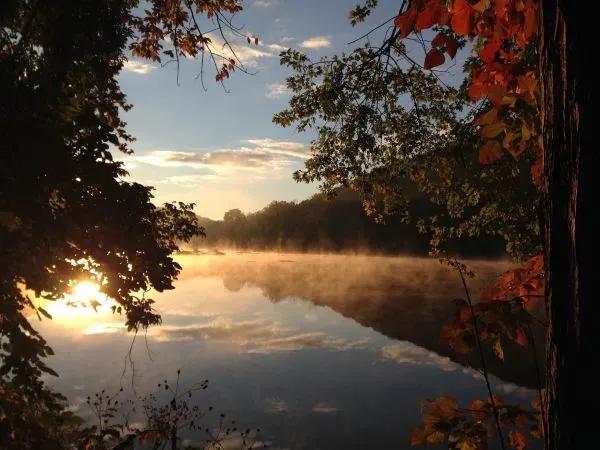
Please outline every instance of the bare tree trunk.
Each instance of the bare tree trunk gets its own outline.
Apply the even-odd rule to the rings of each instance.
[[[600,198],[600,173],[596,174],[599,149],[591,144],[594,134],[592,95],[596,90],[598,80],[591,80],[597,73],[598,23],[592,9],[594,2],[582,0],[541,0],[541,41],[540,46],[541,68],[545,190],[543,199],[546,273],[546,297],[550,321],[547,346],[546,449],[588,449],[599,445],[597,415],[599,372],[593,368],[598,361],[600,326],[599,306],[600,298],[594,290],[594,278],[600,279],[594,268],[598,257],[596,233],[600,232],[596,209]]]

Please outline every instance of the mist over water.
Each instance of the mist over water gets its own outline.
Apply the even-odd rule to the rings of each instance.
[[[85,396],[105,388],[150,391],[163,379],[172,379],[180,367],[184,385],[209,378],[209,387],[201,399],[244,425],[261,428],[263,440],[271,443],[271,448],[322,449],[408,448],[410,430],[420,423],[420,400],[447,393],[467,401],[487,395],[475,361],[458,358],[439,344],[439,331],[453,311],[452,299],[464,296],[457,274],[434,260],[425,258],[261,253],[228,253],[224,255],[181,255],[177,258],[184,268],[174,290],[153,296],[157,301],[156,308],[163,316],[163,326],[150,328],[146,336],[138,335],[131,355],[135,370],[126,356],[133,337],[123,329],[121,319],[105,310],[95,313],[80,311],[42,322],[40,329],[57,353],[49,362],[62,376],[50,382],[68,397],[73,409],[86,416]],[[507,360],[517,363],[491,364],[495,390],[510,399],[526,400],[534,395],[526,386],[532,386],[532,371],[520,362],[519,349],[508,349]],[[474,261],[470,264],[478,276],[468,282],[474,295],[510,265],[506,262]]]

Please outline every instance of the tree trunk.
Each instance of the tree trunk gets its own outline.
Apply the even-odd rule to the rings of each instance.
[[[546,286],[549,323],[547,353],[547,391],[545,401],[546,449],[588,449],[598,445],[597,418],[599,372],[593,367],[597,362],[600,332],[599,297],[594,293],[593,278],[600,277],[595,271],[598,224],[596,209],[600,197],[599,174],[594,173],[598,166],[598,149],[592,146],[593,128],[592,96],[598,82],[591,79],[597,72],[597,22],[591,6],[596,2],[580,0],[541,0],[541,38],[540,43],[545,184],[543,202],[543,229],[545,238]]]

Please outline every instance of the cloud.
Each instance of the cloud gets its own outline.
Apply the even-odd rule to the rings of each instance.
[[[265,8],[268,8],[276,4],[276,1],[274,0],[254,0],[253,3],[254,6]]]
[[[262,139],[249,139],[242,142],[251,145],[243,145],[237,148],[227,149],[221,149],[205,152],[163,150],[151,151],[144,154],[133,155],[130,159],[157,167],[188,167],[196,169],[204,169],[205,173],[195,175],[203,175],[205,179],[213,178],[219,174],[219,168],[258,170],[281,168],[308,157],[309,149],[305,144],[293,141],[282,141],[266,138]],[[190,178],[188,174],[177,177],[170,177],[173,182],[182,184],[199,181],[199,177]]]
[[[226,44],[222,37],[214,34],[207,35],[211,40],[210,48],[215,53],[224,57],[236,60],[236,64],[241,64],[248,67],[256,67],[261,59],[276,57],[278,53],[261,42],[256,46],[253,42],[249,44],[245,41],[241,42],[235,38],[228,39],[229,46]]]
[[[451,361],[449,357],[444,357],[408,342],[398,342],[383,347],[381,351],[384,359],[393,361],[399,364],[405,364],[435,366],[445,371],[450,371],[459,370],[461,366]]]
[[[280,40],[282,43],[291,42],[296,40],[296,38],[288,36],[285,36],[280,39]]]
[[[283,51],[289,50],[288,49],[289,47],[277,44],[269,44],[267,47],[271,50],[275,52],[280,53]]]
[[[151,64],[135,60],[126,60],[123,66],[123,70],[134,73],[142,75],[146,75],[150,73],[158,67]]]
[[[315,49],[322,48],[326,48],[331,46],[331,42],[330,37],[326,36],[317,36],[305,40],[300,43],[300,46],[304,48]]]
[[[261,139],[249,139],[244,142],[252,144],[263,150],[277,154],[285,155],[298,158],[307,158],[309,155],[310,149],[306,144],[295,141],[290,141],[276,140],[269,138],[265,138]]]
[[[236,322],[226,319],[218,319],[209,323],[178,327],[162,327],[157,330],[156,339],[160,341],[184,341],[201,340],[214,341],[231,344],[236,348],[242,348],[246,353],[261,354],[296,351],[309,348],[324,348],[342,351],[360,348],[364,348],[367,342],[363,340],[355,341],[330,336],[323,332],[316,332],[296,333],[292,330],[277,323],[260,320],[249,320]]]
[[[280,399],[276,398],[271,398],[264,400],[267,404],[266,410],[271,413],[279,413],[287,411],[289,408],[286,402]]]
[[[284,84],[268,84],[267,87],[267,92],[266,96],[269,98],[275,99],[280,98],[287,96],[290,92],[286,85]]]
[[[219,178],[217,173],[211,170],[210,173],[196,174],[179,175],[171,176],[165,178],[157,181],[158,184],[170,184],[178,186],[187,188],[191,188],[198,187],[203,181],[210,180],[214,180]]]
[[[338,408],[328,403],[324,402],[320,402],[313,406],[312,411],[317,413],[324,414],[331,414],[337,412],[338,412]]]

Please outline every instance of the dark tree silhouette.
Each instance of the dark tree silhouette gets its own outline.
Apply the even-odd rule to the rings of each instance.
[[[169,290],[181,268],[170,256],[177,248],[177,243],[202,233],[191,204],[173,203],[157,206],[152,202],[152,188],[130,181],[121,163],[114,159],[112,151],[130,152],[128,145],[132,140],[119,113],[130,108],[116,78],[126,59],[128,48],[141,57],[179,61],[180,56],[206,55],[213,62],[218,79],[226,78],[236,65],[234,58],[220,54],[200,26],[200,16],[213,21],[217,30],[241,35],[226,15],[241,10],[238,0],[182,1],[155,1],[145,13],[136,0],[94,1],[65,1],[10,0],[0,3],[0,227],[0,448],[5,449],[62,449],[70,434],[58,424],[74,423],[62,409],[61,397],[47,389],[41,376],[55,373],[43,360],[53,352],[28,320],[28,316],[51,318],[47,312],[33,304],[32,295],[52,300],[64,296],[78,279],[96,280],[102,292],[117,302],[113,312],[123,315],[129,330],[142,329],[161,322],[145,292]],[[166,41],[173,49],[162,50]]]
[[[596,440],[594,418],[583,405],[593,404],[598,400],[597,378],[594,366],[600,346],[599,336],[594,324],[599,311],[594,285],[596,273],[596,248],[598,224],[596,192],[598,183],[594,173],[598,160],[598,152],[594,148],[594,98],[598,86],[590,66],[586,46],[594,36],[594,16],[588,3],[545,0],[541,2],[541,23],[540,78],[543,82],[542,101],[545,174],[544,207],[544,223],[546,274],[546,298],[549,311],[547,412],[546,417],[546,449],[585,449]]]

